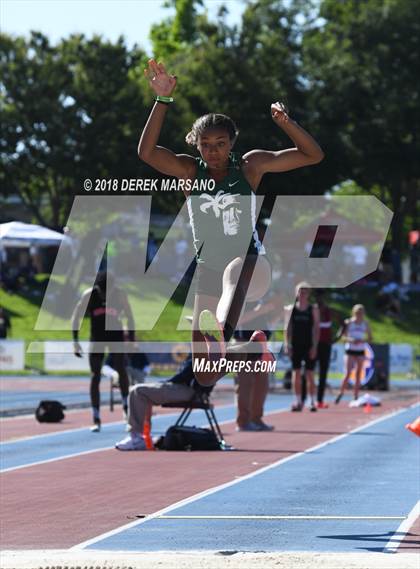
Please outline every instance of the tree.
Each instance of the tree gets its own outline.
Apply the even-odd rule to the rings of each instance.
[[[203,6],[203,0],[167,0],[163,6],[175,9],[175,13],[173,17],[169,17],[162,22],[152,26],[150,34],[153,46],[154,56],[160,58],[164,58],[169,57],[191,47],[197,39],[197,24],[198,8]]]
[[[320,9],[320,23],[304,35],[304,53],[305,69],[311,88],[312,110],[317,110],[322,120],[323,130],[321,140],[327,155],[334,158],[337,180],[353,179],[361,186],[368,189],[380,187],[383,199],[389,204],[395,215],[392,227],[392,240],[394,248],[401,249],[403,242],[404,220],[417,209],[420,185],[420,142],[417,133],[420,127],[420,113],[418,98],[420,88],[419,75],[414,70],[420,68],[420,14],[417,3],[411,0],[375,0],[338,2],[334,0],[323,0]]]
[[[272,149],[277,149],[292,145],[279,128],[275,126],[270,117],[270,104],[278,99],[290,104],[292,116],[307,126],[310,118],[306,110],[307,89],[301,75],[300,43],[303,29],[299,19],[305,11],[306,2],[296,2],[286,6],[283,1],[262,0],[247,5],[244,13],[241,26],[229,26],[226,22],[226,9],[221,9],[216,22],[210,22],[206,13],[197,11],[201,3],[189,2],[188,19],[179,15],[178,10],[181,3],[171,3],[177,10],[175,15],[153,29],[151,34],[155,56],[162,57],[168,69],[178,77],[178,86],[175,94],[177,107],[182,106],[181,132],[185,134],[195,118],[209,112],[220,112],[231,116],[242,130],[235,150],[242,151],[262,147]],[[282,175],[281,184],[278,176],[266,176],[263,182],[264,192],[276,194],[301,194],[323,193],[327,187],[320,177],[316,182],[310,168]],[[186,29],[179,32],[182,41],[174,42],[175,35],[173,31],[176,22],[185,22]],[[187,147],[182,148],[183,140],[176,138],[176,134],[170,141],[170,147],[191,152]],[[171,121],[173,116],[171,111],[165,121]],[[171,44],[162,44],[162,37]],[[165,142],[164,132],[161,141]],[[317,136],[316,129],[311,131]]]
[[[63,147],[61,143],[63,132],[71,131],[75,118],[71,110],[63,105],[63,96],[70,82],[70,77],[64,65],[55,56],[55,51],[41,34],[33,33],[28,42],[21,38],[13,39],[5,35],[1,35],[1,118],[3,133],[1,140],[1,154],[4,167],[2,184],[7,192],[17,193],[33,213],[38,222],[47,225],[53,225],[57,221],[56,208],[61,189],[67,188],[69,170],[65,160],[61,171],[57,171],[57,163],[63,162]],[[50,219],[44,207],[46,197],[53,213]]]
[[[100,177],[119,178],[137,177],[142,170],[136,152],[140,126],[146,120],[147,113],[136,71],[145,61],[145,54],[136,49],[129,52],[122,38],[114,45],[97,37],[88,40],[82,36],[73,36],[52,47],[45,36],[33,32],[28,40],[1,35],[1,60],[0,110],[3,133],[0,151],[5,168],[2,174],[2,184],[8,193],[18,194],[22,200],[31,210],[38,223],[60,229],[65,223],[75,194],[82,192],[83,179]]]

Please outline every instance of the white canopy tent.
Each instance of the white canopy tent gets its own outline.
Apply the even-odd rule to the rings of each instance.
[[[59,246],[62,241],[66,239],[65,235],[41,226],[23,223],[21,222],[14,221],[12,222],[0,224],[0,247],[19,247],[26,248],[34,246],[36,247],[45,246]]]
[[[63,243],[69,246],[70,251],[72,247],[71,240],[64,235],[60,233],[38,225],[22,223],[17,221],[0,224],[0,265],[10,263],[15,266],[26,266],[30,257],[33,259],[38,270],[42,269],[44,261],[41,260],[40,252],[48,247],[58,247]]]

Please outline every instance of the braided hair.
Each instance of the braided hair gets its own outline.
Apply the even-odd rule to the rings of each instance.
[[[224,114],[215,113],[211,113],[202,116],[197,119],[192,126],[191,131],[187,134],[185,139],[188,144],[192,146],[197,146],[200,137],[206,129],[213,128],[220,128],[226,130],[232,143],[235,141],[239,133],[236,125],[232,119]]]

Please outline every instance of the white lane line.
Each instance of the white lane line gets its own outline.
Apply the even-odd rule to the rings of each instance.
[[[9,416],[0,416],[0,425],[9,422],[18,421],[22,419],[34,419],[34,411],[25,414],[21,414]],[[76,413],[89,412],[91,411],[90,405],[86,403],[86,407],[70,408],[66,408],[66,415],[71,415]],[[104,401],[104,408],[106,404]],[[1,398],[1,391],[0,396]],[[35,406],[34,409],[35,411]]]
[[[98,448],[90,450],[78,452],[48,459],[23,464],[3,469],[0,470],[0,474],[40,465],[54,462],[85,455],[98,452],[106,451],[116,448],[113,446],[105,446],[107,447]],[[156,416],[154,420],[165,418],[178,417],[179,413],[163,414]],[[289,409],[277,409],[265,414],[268,415],[285,412]],[[37,435],[33,438],[40,436],[48,436],[72,432],[70,431],[61,431],[63,432],[58,432],[47,435]],[[220,426],[234,422],[236,419],[229,419],[219,423]],[[219,406],[218,409],[233,407],[232,405]],[[89,428],[84,428],[80,429],[74,429],[73,432],[83,430],[89,430]],[[108,423],[103,427],[105,428],[110,425],[119,424],[117,423]],[[16,443],[20,441],[11,441]],[[207,422],[202,425],[207,425]],[[95,434],[94,436],[99,436]]]
[[[109,446],[107,447],[79,452],[61,456],[59,457],[48,459],[12,467],[3,469],[0,472],[2,474],[31,467],[59,461],[84,455],[91,454],[104,451],[109,450],[114,448],[114,446]]]
[[[157,516],[157,519],[172,520],[245,520],[311,520],[405,520],[406,516],[374,516],[332,515],[238,515],[234,516],[224,515],[194,515],[188,516],[167,515]]]
[[[89,431],[90,427],[85,426],[72,429],[66,429],[59,431],[53,431],[50,433],[46,433],[2,441],[0,443],[0,450],[3,445],[16,444],[25,441],[38,439],[43,437],[47,438],[51,436],[55,436],[70,433],[76,433],[84,430]],[[177,417],[180,413],[162,413],[154,416],[155,421],[163,417]],[[109,422],[101,424],[104,431],[107,427],[122,424],[122,420],[118,421]],[[233,407],[232,403],[227,405],[221,405],[214,408],[217,410]],[[9,420],[15,420],[24,417],[23,416],[6,419]],[[268,415],[277,412],[276,410],[265,414]],[[25,416],[33,419],[33,414],[29,416]],[[80,412],[80,409],[71,410]],[[2,420],[0,422],[0,430],[1,428]]]
[[[65,429],[61,431],[54,431],[50,433],[46,433],[30,436],[20,438],[12,439],[0,442],[0,449],[5,446],[11,444],[16,444],[21,442],[30,441],[42,438],[54,437],[58,435],[64,435],[68,433],[75,433],[83,431],[89,431],[90,427],[82,427],[70,429]],[[120,421],[116,421],[102,424],[102,430],[103,430],[110,426],[113,426],[124,423],[121,419]]]
[[[408,515],[400,525],[388,542],[384,549],[384,552],[392,553],[396,553],[397,550],[409,531],[409,530],[416,520],[420,515],[420,499],[415,505]]]
[[[347,433],[342,434],[303,451],[289,456],[279,460],[271,464],[256,470],[248,474],[234,479],[228,482],[203,491],[166,507],[142,519],[133,521],[120,527],[78,544],[70,548],[69,551],[81,550],[91,545],[129,529],[166,514],[176,509],[190,504],[215,493],[238,484],[295,459],[306,454],[322,448],[330,444],[333,444],[349,436],[379,423],[406,412],[419,404],[415,404],[378,418]]]

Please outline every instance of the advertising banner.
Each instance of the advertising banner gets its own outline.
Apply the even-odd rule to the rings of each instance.
[[[21,340],[0,340],[0,371],[18,371],[24,369],[25,355],[25,343]]]

